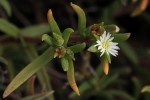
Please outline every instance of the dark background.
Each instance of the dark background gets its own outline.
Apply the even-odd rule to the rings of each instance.
[[[40,24],[47,23],[47,10],[52,9],[54,17],[61,30],[63,30],[68,27],[71,27],[76,30],[77,28],[77,16],[70,6],[70,2],[79,5],[85,12],[87,20],[87,26],[89,26],[96,23],[105,22],[105,24],[115,24],[120,27],[120,33],[131,33],[131,37],[127,40],[126,44],[121,45],[121,49],[124,48],[124,50],[120,50],[117,58],[114,57],[110,66],[110,74],[108,75],[108,79],[111,80],[113,75],[118,74],[117,79],[113,82],[106,86],[101,94],[101,90],[97,90],[96,87],[98,85],[94,84],[90,85],[90,79],[96,79],[96,78],[88,68],[88,74],[85,74],[85,69],[82,70],[80,62],[80,54],[76,55],[75,69],[77,73],[77,82],[79,86],[84,82],[88,82],[91,87],[84,92],[80,97],[73,96],[72,99],[77,100],[138,100],[150,100],[150,95],[147,93],[139,93],[143,86],[150,84],[150,39],[150,8],[149,3],[146,10],[139,15],[132,17],[131,14],[138,4],[140,0],[134,3],[129,0],[127,4],[124,5],[120,0],[9,0],[10,7],[12,12],[11,16],[7,16],[7,15],[2,7],[0,7],[0,17],[12,23],[21,29],[34,25]],[[52,86],[55,91],[54,96],[56,100],[69,100],[70,98],[69,96],[72,91],[66,83],[67,82],[66,77],[66,73],[64,73],[60,67],[59,61],[55,60],[52,66],[58,66],[51,69],[47,72],[52,76],[51,80]],[[24,67],[22,66],[27,64],[27,62],[19,58],[24,57],[23,53],[18,57],[13,57],[12,53],[16,54],[20,52],[20,48],[15,48],[10,52],[7,47],[4,55],[10,59],[14,62],[19,62],[16,73]],[[19,88],[16,92],[4,100],[14,100],[22,98],[27,96],[23,89]],[[7,71],[7,66],[5,69],[3,63],[0,69],[5,81],[0,85],[6,87],[10,81],[9,78],[9,72],[5,75],[4,71]],[[91,54],[91,58],[90,62],[94,71],[96,69],[99,63],[98,59],[95,55]],[[6,45],[12,41],[19,42],[11,38],[5,40],[1,40],[1,45]],[[34,38],[33,42],[36,48],[42,45],[39,41],[35,41],[40,39]],[[112,94],[112,98],[107,98],[108,94]],[[38,91],[39,84],[37,80],[36,85]],[[2,87],[0,95],[5,90]],[[103,78],[106,76],[101,75],[97,77]],[[40,55],[43,49],[38,51]],[[2,37],[5,33],[1,32]],[[128,98],[128,95],[133,98]],[[30,42],[32,41],[30,38]],[[124,91],[122,92],[118,91]]]

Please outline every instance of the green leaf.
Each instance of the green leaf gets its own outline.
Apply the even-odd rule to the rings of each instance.
[[[78,6],[72,3],[71,4],[71,5],[74,11],[77,13],[78,17],[78,29],[80,33],[80,34],[84,35],[84,34],[86,27],[86,17],[84,12],[83,9],[82,9]]]
[[[59,46],[63,46],[62,45],[64,42],[64,40],[61,35],[58,34],[53,32],[53,36],[54,40],[53,38],[54,41],[53,41],[55,45]]]
[[[34,38],[37,37],[41,37],[42,35],[47,33],[50,32],[50,29],[48,24],[41,24],[39,25],[35,25],[31,26],[21,29],[21,34],[26,37],[30,37]]]
[[[112,33],[119,32],[120,28],[116,25],[105,25],[104,27],[106,31]]]
[[[64,44],[62,45],[66,46],[67,44],[71,33],[75,31],[71,28],[66,28],[68,29],[65,29],[62,35],[62,36],[64,40]]]
[[[51,92],[47,92],[33,95],[34,96],[29,96],[22,99],[20,100],[42,100],[51,95],[55,92],[53,91],[49,91]]]
[[[50,35],[44,34],[42,36],[42,41],[44,41],[50,45],[53,45],[53,42],[52,37],[48,36]]]
[[[76,84],[74,73],[74,67],[72,59],[68,59],[69,65],[69,67],[67,73],[67,77],[69,84],[74,91],[79,97],[80,94],[78,88]]]
[[[117,42],[121,42],[126,40],[130,37],[130,33],[125,33],[121,34],[113,34],[112,36],[114,37],[113,41]]]
[[[32,62],[28,65],[18,74],[17,75],[8,86],[4,92],[3,97],[4,98],[10,94],[11,93],[22,84],[29,78],[34,74],[41,68],[47,64],[47,63],[53,59],[54,52],[54,48],[50,48],[46,50],[42,55],[37,58]]]
[[[120,46],[121,50],[133,64],[138,65],[138,57],[133,48],[126,42],[122,42],[121,44],[120,42]]]
[[[70,50],[71,48],[71,52],[72,50],[75,54],[76,53],[83,51],[86,46],[86,44],[84,43],[80,43],[82,44],[77,44],[69,47]]]
[[[1,31],[8,35],[16,38],[20,32],[21,31],[17,28],[19,27],[17,27],[11,23],[1,18],[0,19],[0,31]]]
[[[61,58],[61,64],[64,71],[68,71],[69,64],[67,56],[63,56],[65,57]]]
[[[54,33],[61,35],[61,32],[54,18],[53,19],[53,14],[51,9],[50,9],[47,14],[49,24],[52,32],[56,32]]]
[[[150,86],[148,85],[149,86],[144,86],[141,91],[142,93],[146,92],[150,93]]]
[[[93,53],[98,51],[96,47],[93,45],[89,47],[88,50],[88,51],[93,52]]]
[[[0,0],[0,6],[2,6],[8,15],[11,16],[12,12],[11,13],[11,8],[9,3],[8,0]]]
[[[71,49],[67,48],[66,51],[67,54],[74,60],[75,60],[74,53]]]
[[[43,91],[45,92],[52,91],[51,85],[50,82],[50,76],[48,75],[47,68],[43,66],[36,74],[40,84],[41,84],[42,90]],[[26,46],[25,50],[26,54],[27,54],[29,59],[31,60],[29,61],[32,61],[38,57],[38,55],[36,49],[35,47],[34,49],[34,46],[32,44],[26,43],[27,48]],[[54,99],[53,95],[49,96],[48,95],[48,100],[54,100]]]

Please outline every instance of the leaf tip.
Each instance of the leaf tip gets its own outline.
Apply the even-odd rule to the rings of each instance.
[[[73,6],[75,5],[71,2],[70,5]]]
[[[52,18],[53,14],[51,9],[49,9],[47,15],[48,19]]]
[[[73,9],[78,9],[80,7],[76,5],[71,2],[70,4]]]
[[[71,84],[70,83],[71,87],[75,93],[79,96],[80,96],[80,94],[78,88],[76,84]]]
[[[141,93],[148,92],[150,93],[150,86],[145,86],[141,89]]]
[[[9,95],[7,91],[5,90],[3,94],[3,98],[7,97]]]
[[[115,26],[116,30],[114,31],[119,32],[120,30],[121,29],[117,26]]]
[[[131,35],[131,33],[127,33],[128,39]]]

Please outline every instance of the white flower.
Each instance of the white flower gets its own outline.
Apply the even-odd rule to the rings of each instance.
[[[110,36],[112,35],[110,33],[106,33],[106,31],[105,31],[96,42],[97,44],[93,46],[98,47],[98,51],[99,49],[101,53],[100,58],[105,52],[109,55],[110,54],[114,56],[117,56],[118,55],[118,51],[116,50],[120,50],[119,49],[118,45],[117,47],[118,43],[114,42],[111,41],[115,38]]]

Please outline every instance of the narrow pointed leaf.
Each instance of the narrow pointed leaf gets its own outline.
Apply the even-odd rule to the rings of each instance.
[[[52,48],[50,48],[46,50],[42,55],[37,58],[31,63],[24,68],[12,81],[8,86],[4,92],[3,97],[4,98],[6,97],[11,93],[22,84],[34,74],[41,68],[45,65],[51,60],[52,60],[54,53],[54,49]]]
[[[71,28],[66,28],[68,29],[65,29],[62,35],[62,36],[64,40],[64,44],[62,45],[66,46],[67,44],[71,33],[75,31]]]
[[[44,41],[50,45],[54,45],[53,44],[52,36],[51,38],[48,34],[44,34],[43,36],[42,34],[42,41]]]
[[[54,93],[54,91],[49,91],[51,92],[47,92],[33,95],[34,96],[29,96],[22,99],[20,100],[42,100]]]
[[[86,17],[84,12],[83,9],[82,9],[78,6],[72,3],[71,4],[71,5],[74,11],[77,13],[78,17],[78,29],[80,33],[80,34],[84,35],[84,34],[86,27]]]
[[[70,46],[69,49],[70,49],[75,53],[77,53],[83,51],[86,46],[86,44],[84,43],[80,43],[82,44],[77,44],[73,46]]]
[[[36,38],[37,37],[41,37],[42,35],[47,33],[50,32],[50,29],[48,24],[41,24],[39,25],[35,25],[26,27],[22,29],[21,30],[21,34],[26,37]]]
[[[64,40],[61,35],[58,34],[53,32],[53,36],[54,40],[53,38],[54,41],[53,41],[55,45],[59,46],[63,46],[62,45],[64,42]]]
[[[19,27],[17,27],[11,23],[1,18],[0,19],[0,31],[3,32],[8,35],[16,38],[20,32],[21,31],[17,28]]]
[[[0,7],[1,5],[4,9],[6,11],[7,15],[11,16],[12,12],[11,13],[11,8],[9,3],[8,0],[0,0]]]
[[[75,81],[74,70],[73,62],[72,59],[69,59],[69,67],[67,73],[67,75],[68,81],[71,87],[78,96],[80,95],[78,88]]]
[[[121,34],[113,34],[112,36],[114,37],[113,41],[117,42],[121,42],[126,40],[130,37],[130,33],[125,33]]]
[[[51,9],[50,9],[47,14],[48,20],[50,27],[51,31],[56,33],[60,35],[61,35],[61,32],[54,18],[53,19],[53,14]]]
[[[96,47],[93,45],[89,47],[88,50],[88,51],[93,52],[97,52],[98,51]]]
[[[144,86],[141,91],[142,93],[146,92],[150,93],[150,86]]]
[[[50,76],[48,75],[47,68],[43,66],[36,74],[40,84],[41,84],[42,90],[43,91],[45,92],[52,91],[52,90],[50,82]],[[28,56],[30,55],[32,56],[28,58],[30,58],[30,61],[32,61],[38,57],[37,51],[36,50],[33,45],[29,44],[28,45],[28,50],[27,48],[26,52]],[[54,100],[54,98],[53,94],[46,99],[50,100]]]

